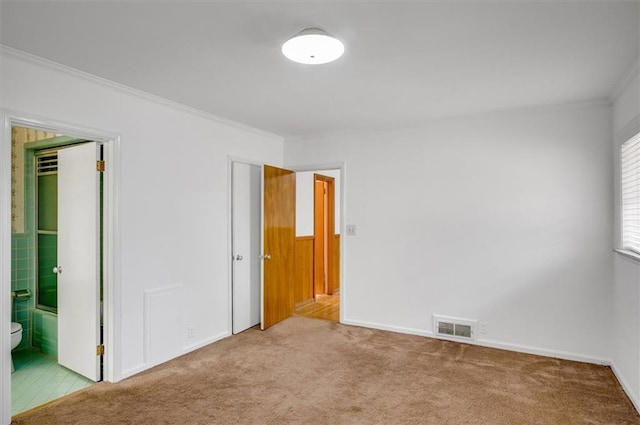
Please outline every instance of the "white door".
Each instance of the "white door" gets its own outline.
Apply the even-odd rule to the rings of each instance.
[[[59,150],[58,157],[58,361],[62,365],[94,381],[100,380],[100,358],[95,351],[100,343],[100,285],[99,274],[100,256],[99,243],[100,239],[99,188],[99,174],[96,169],[97,143],[92,142]]]
[[[261,167],[254,165],[232,162],[232,251],[233,257],[232,280],[233,284],[232,329],[234,335],[260,323],[260,246],[261,192]]]

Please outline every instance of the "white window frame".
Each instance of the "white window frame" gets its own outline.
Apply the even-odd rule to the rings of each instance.
[[[640,116],[637,116],[615,135],[614,151],[615,177],[614,183],[615,185],[615,221],[614,225],[615,229],[615,233],[614,251],[629,259],[640,262],[640,253],[624,245],[625,237],[623,234],[624,225],[623,220],[623,205],[622,182],[622,149],[625,144],[640,134]]]
[[[621,248],[635,253],[640,255],[640,133],[637,133],[622,144],[620,148],[620,176],[621,216]]]

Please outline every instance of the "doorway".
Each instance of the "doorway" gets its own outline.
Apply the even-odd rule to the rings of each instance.
[[[295,225],[295,172],[273,166],[252,164],[245,161],[230,159],[229,167],[230,177],[230,211],[231,224],[230,228],[231,274],[231,331],[235,334],[259,323],[263,330],[293,315],[294,308],[293,285]]]
[[[340,322],[340,238],[341,216],[340,179],[342,168],[308,172],[296,172],[229,157],[228,171],[229,185],[229,219],[230,289],[229,293],[230,317],[230,332],[236,334],[258,324],[264,329],[294,314]],[[315,289],[314,271],[317,267],[319,280],[317,293]],[[321,245],[314,247],[316,228]],[[319,259],[314,260],[314,250]]]
[[[104,279],[108,267],[105,260],[110,247],[105,240],[112,240],[111,230],[104,227],[105,218],[114,217],[107,195],[110,191],[105,165],[110,141],[68,136],[61,131],[34,127],[11,122],[11,266],[10,297],[12,330],[21,329],[21,339],[11,354],[15,370],[11,375],[11,411],[13,415],[103,380],[105,336],[104,330],[106,305],[105,290],[112,285]]]
[[[300,224],[297,229],[296,246],[296,285],[302,288],[296,296],[296,315],[339,322],[340,318],[340,228],[337,204],[339,200],[339,190],[340,170],[325,170],[323,171],[299,172],[298,177],[300,197],[297,206],[297,219]]]
[[[335,191],[334,178],[318,174],[314,174],[314,299],[323,294],[332,295],[340,290],[335,279],[333,267],[334,260],[334,236],[335,206],[334,208]]]

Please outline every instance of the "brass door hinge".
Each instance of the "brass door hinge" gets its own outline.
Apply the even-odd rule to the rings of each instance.
[[[97,351],[96,349],[97,356],[103,356],[105,351],[104,346],[105,345],[101,344],[97,346]]]
[[[105,170],[105,161],[103,160],[98,160],[96,163],[96,167],[98,172],[104,172]]]

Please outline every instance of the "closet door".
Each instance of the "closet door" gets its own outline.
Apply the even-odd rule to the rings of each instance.
[[[85,144],[58,150],[58,266],[54,269],[58,278],[58,360],[60,364],[94,381],[100,380],[100,357],[96,351],[100,341],[100,251],[99,247],[100,233],[99,173],[96,166],[98,144],[93,141]]]
[[[233,289],[232,332],[236,334],[260,323],[260,257],[261,181],[261,166],[237,162],[232,162],[232,245],[233,261],[232,274]]]

